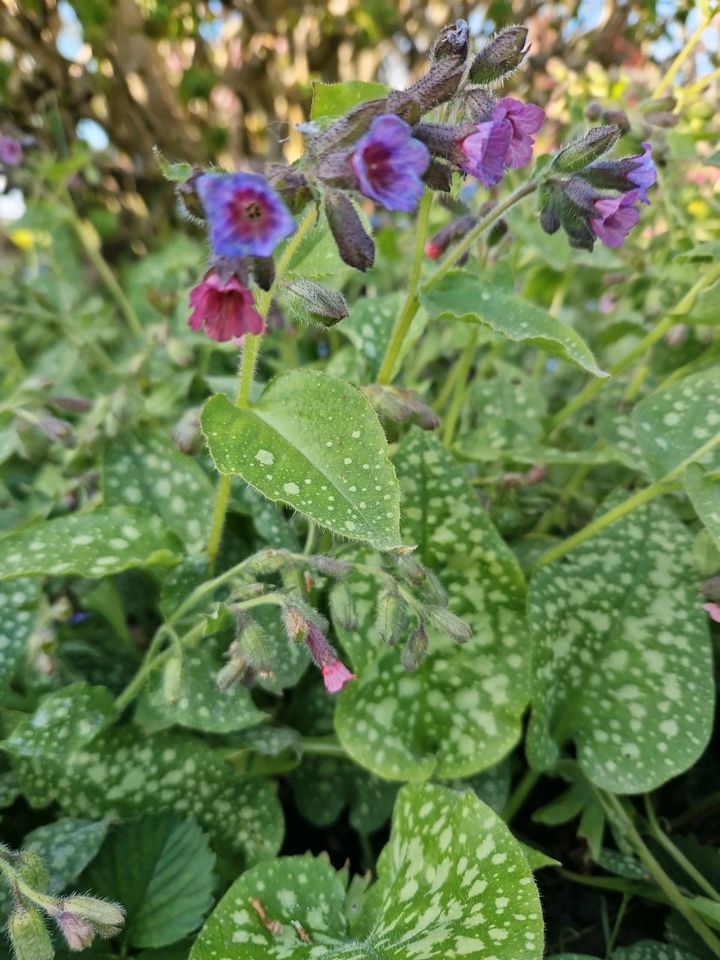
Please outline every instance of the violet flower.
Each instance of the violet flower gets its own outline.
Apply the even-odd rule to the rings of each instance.
[[[630,170],[627,175],[627,180],[638,189],[640,202],[649,203],[647,195],[647,190],[656,183],[657,177],[657,171],[652,156],[652,149],[650,143],[642,142],[643,152],[641,156],[631,158],[635,163],[634,169]]]
[[[294,220],[280,197],[262,176],[244,173],[230,174],[204,174],[197,179],[197,191],[202,202],[209,225],[210,239],[213,250],[218,256],[229,258],[250,256],[269,257],[279,243],[295,231]]]
[[[189,302],[193,310],[188,322],[191,329],[198,331],[203,328],[208,337],[219,342],[224,342],[248,333],[257,335],[263,332],[264,324],[254,305],[253,295],[234,275],[225,280],[215,271],[211,271],[205,278],[190,291]]]
[[[610,248],[617,248],[622,246],[630,231],[639,221],[639,210],[633,205],[641,198],[639,190],[632,190],[618,197],[605,197],[595,200],[594,205],[595,216],[591,215],[589,219],[589,224],[594,233],[603,244]]]
[[[0,136],[0,163],[7,167],[16,167],[21,163],[23,155],[22,146],[17,140],[9,136]]]
[[[412,128],[399,117],[390,114],[377,117],[373,120],[368,131],[357,143],[350,159],[350,164],[357,178],[360,191],[367,197],[391,211],[412,212],[418,204],[424,189],[422,178],[430,163],[430,154],[426,146],[412,136]]]
[[[463,170],[475,177],[488,187],[495,185],[501,180],[505,170],[505,161],[512,138],[512,127],[508,122],[491,120],[476,125],[474,131],[464,138],[459,145],[462,156],[460,165]]]
[[[535,104],[522,102],[511,97],[505,97],[498,101],[493,111],[492,118],[493,122],[504,122],[509,124],[511,128],[511,138],[505,159],[505,165],[510,168],[516,169],[524,166],[530,162],[532,158],[534,139],[532,135],[538,131],[542,125],[545,117],[544,110]]]

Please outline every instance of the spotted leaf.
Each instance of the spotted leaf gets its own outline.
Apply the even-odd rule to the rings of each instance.
[[[512,293],[506,291],[467,271],[451,270],[428,292],[421,295],[421,301],[431,318],[454,317],[469,323],[485,325],[509,340],[535,346],[547,353],[574,364],[597,377],[608,376],[598,366],[590,349],[574,330],[543,309]]]
[[[23,847],[34,851],[41,857],[49,875],[48,891],[52,893],[60,892],[76,881],[88,864],[96,857],[107,834],[109,821],[106,817],[97,821],[66,817],[36,829],[27,834]]]
[[[687,463],[698,459],[710,469],[720,469],[720,370],[716,367],[684,379],[645,398],[633,410],[632,419],[638,445],[654,479],[660,479]],[[718,440],[713,449],[703,453],[703,448],[714,440]]]
[[[402,291],[369,298],[361,298],[353,305],[347,320],[338,328],[367,360],[370,379],[376,378],[393,330],[394,322],[400,312],[404,299]],[[426,311],[419,311],[413,320],[407,336],[403,342],[403,348],[396,361],[394,373],[399,366],[403,355],[410,349],[423,331],[427,321]]]
[[[375,608],[379,587],[377,579],[355,574],[347,579],[359,620],[357,631],[347,632],[336,622],[335,626],[359,676],[340,696],[335,716],[337,735],[354,760],[383,778],[398,780],[421,780],[431,776],[453,778],[469,776],[498,762],[518,741],[521,717],[529,696],[529,649],[524,640],[525,585],[518,563],[500,537],[466,480],[462,471],[435,436],[415,429],[402,440],[395,460],[403,496],[403,536],[417,546],[417,558],[437,573],[448,593],[450,609],[469,623],[474,634],[464,647],[459,647],[430,627],[430,652],[417,671],[408,674],[401,665],[398,648],[387,649],[375,628]]]
[[[148,513],[123,507],[112,507],[81,514],[64,516],[13,532],[0,539],[0,580],[31,575],[76,575],[89,578],[99,578],[134,567],[169,566],[177,562],[182,552],[178,539],[159,518]]]
[[[237,474],[271,500],[283,502],[343,537],[368,542],[383,550],[399,545],[399,492],[384,433],[368,400],[357,390],[346,383],[318,373],[300,370],[280,375],[268,385],[257,404],[249,408],[237,408],[220,394],[210,399],[203,410],[202,425],[216,468],[223,474]]]
[[[23,579],[0,584],[0,695],[1,697],[21,661],[26,648],[26,644],[33,628],[39,593],[39,583],[33,579]]]
[[[690,767],[705,748],[711,731],[714,695],[711,654],[706,619],[697,597],[696,579],[691,558],[692,536],[665,505],[652,503],[632,513],[574,551],[568,558],[540,572],[531,582],[529,618],[533,639],[533,708],[527,747],[533,767],[552,768],[565,741],[574,739],[580,765],[591,782],[618,794],[649,791]]]
[[[167,439],[160,434],[139,433],[112,442],[105,450],[103,469],[103,491],[105,503],[109,506],[120,505],[142,508],[162,518],[166,525],[180,537],[190,553],[203,551],[207,534],[213,497],[212,483],[200,465],[190,457],[184,455]]]
[[[542,955],[543,930],[538,896],[525,856],[503,822],[470,791],[461,794],[439,786],[404,786],[396,800],[391,837],[378,862],[378,882],[370,891],[361,920],[351,928],[344,911],[345,890],[343,882],[326,860],[307,856],[286,858],[254,867],[238,879],[209,918],[190,954],[190,960],[297,960],[310,957],[314,960],[435,960],[460,956],[475,960],[538,960]]]
[[[720,551],[720,478],[716,475],[708,475],[698,464],[690,464],[687,468],[685,474],[685,489],[695,510],[716,546]]]

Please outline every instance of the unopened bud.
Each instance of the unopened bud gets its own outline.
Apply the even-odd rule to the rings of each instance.
[[[8,924],[8,933],[16,960],[53,960],[55,954],[50,937],[41,914],[37,909],[18,906],[12,911]]]
[[[362,389],[378,414],[392,421],[402,423],[407,422],[414,423],[426,430],[436,429],[439,424],[439,419],[435,413],[420,397],[415,391],[404,390],[387,385],[373,384]]]
[[[437,259],[454,243],[463,237],[476,225],[477,221],[475,217],[468,215],[454,219],[431,237],[425,247],[425,253],[431,259]]]
[[[332,327],[341,320],[347,317],[349,312],[345,298],[341,293],[329,289],[314,281],[302,278],[286,282],[285,290],[298,300],[301,311],[301,319],[314,321],[325,327]]]
[[[455,60],[464,61],[467,55],[469,40],[469,27],[467,21],[463,19],[457,19],[454,24],[447,26],[442,30],[433,43],[431,50],[431,59],[435,62],[448,58]]]
[[[177,654],[173,654],[166,662],[163,669],[162,686],[164,703],[171,705],[174,704],[179,700],[182,693],[183,679],[183,666],[181,657]]]
[[[341,258],[347,265],[363,272],[371,268],[374,262],[375,248],[373,240],[367,233],[354,206],[344,194],[333,188],[325,191],[325,211],[329,225]]]
[[[286,551],[280,549],[268,548],[257,552],[249,562],[248,569],[255,575],[264,575],[274,573],[288,566],[292,565],[292,560]]]
[[[266,257],[257,257],[253,258],[252,263],[253,274],[257,284],[263,291],[269,291],[273,285],[275,278],[275,262],[271,255]]]
[[[469,80],[473,83],[486,86],[498,82],[517,69],[522,62],[527,52],[526,44],[528,30],[523,26],[512,26],[502,30],[488,41],[484,48],[477,55],[470,66],[469,75]]]
[[[581,170],[611,149],[620,136],[620,129],[614,125],[596,127],[587,132],[583,137],[565,147],[558,153],[548,169],[552,172],[573,173]]]
[[[422,564],[409,555],[400,555],[396,557],[397,568],[398,572],[402,578],[417,586],[424,584],[427,578],[427,570]]]
[[[60,931],[70,951],[79,953],[92,945],[96,932],[94,927],[75,913],[64,911],[54,917]]]
[[[298,607],[290,603],[283,608],[282,618],[286,633],[290,641],[300,643],[304,640],[308,630],[308,622],[302,611]]]
[[[472,637],[472,631],[469,625],[462,619],[451,612],[447,607],[439,606],[427,606],[425,610],[432,624],[441,632],[452,639],[454,643],[461,644],[466,642]]]
[[[412,125],[416,123],[422,116],[438,106],[451,100],[457,91],[463,76],[464,70],[462,63],[447,57],[432,65],[426,74],[404,91],[395,91],[388,99],[388,112],[392,112]]]
[[[339,579],[348,575],[352,570],[352,565],[347,561],[337,558],[324,555],[310,555],[307,559],[318,572],[329,576],[335,579]]]
[[[181,452],[190,455],[197,453],[200,447],[201,436],[200,423],[200,407],[195,407],[186,411],[172,430],[172,440]]]
[[[45,415],[39,418],[38,424],[42,432],[49,440],[60,443],[64,446],[68,447],[74,445],[74,434],[72,426],[69,422],[50,415]]]
[[[125,921],[125,912],[122,906],[112,901],[92,897],[76,895],[71,895],[63,899],[62,905],[64,913],[70,913],[91,924],[102,938],[111,938],[119,933]]]
[[[42,892],[46,891],[48,886],[48,874],[44,863],[41,857],[33,850],[23,850],[18,853],[17,868],[17,872],[20,879],[33,889]]]
[[[247,617],[246,622],[239,633],[237,642],[244,658],[254,673],[266,678],[272,675],[272,660],[268,645],[266,634],[257,622]]]
[[[436,192],[448,193],[451,192],[453,171],[451,167],[435,158],[432,158],[428,167],[422,177],[424,183],[432,190]]]
[[[337,583],[331,588],[329,599],[331,615],[334,623],[338,626],[347,631],[352,631],[356,629],[358,624],[356,611],[351,592],[345,583]]]
[[[400,594],[397,584],[393,581],[385,586],[378,596],[375,622],[376,628],[383,642],[390,646],[396,645],[407,626],[407,605],[404,599]]]
[[[405,646],[401,655],[401,663],[406,671],[411,672],[415,670],[419,667],[427,652],[428,646],[428,639],[424,625],[421,621],[418,626],[411,634]]]

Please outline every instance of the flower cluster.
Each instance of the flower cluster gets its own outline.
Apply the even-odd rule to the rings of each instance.
[[[657,174],[649,143],[642,143],[642,153],[617,159],[599,159],[615,144],[621,132],[618,127],[612,125],[593,129],[583,139],[561,151],[554,160],[541,192],[541,225],[546,232],[553,233],[563,226],[572,246],[591,250],[597,238],[610,249],[620,247],[640,217],[638,204],[649,204],[648,191],[656,182]]]
[[[490,89],[520,65],[526,53],[527,30],[518,26],[501,31],[477,53],[471,52],[467,22],[460,20],[441,32],[433,48],[431,65],[425,75],[404,91],[394,91],[384,98],[359,104],[324,130],[307,125],[307,153],[295,166],[271,168],[267,178],[251,173],[194,172],[178,190],[188,211],[201,215],[207,225],[212,257],[210,269],[190,294],[190,327],[221,343],[263,331],[263,319],[255,309],[248,283],[250,277],[266,288],[267,261],[280,243],[295,231],[293,215],[312,199],[324,201],[327,220],[343,261],[364,272],[374,263],[374,246],[351,198],[358,194],[393,212],[412,213],[426,188],[449,191],[453,172],[474,177],[489,188],[498,183],[507,169],[524,166],[531,161],[535,134],[544,120],[542,108],[507,97],[497,100]],[[422,122],[432,110],[451,103],[457,122],[452,125]]]

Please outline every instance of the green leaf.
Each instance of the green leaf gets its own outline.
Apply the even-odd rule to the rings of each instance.
[[[434,435],[416,429],[406,434],[399,446],[395,461],[403,495],[404,538],[418,545],[417,559],[435,571],[447,591],[451,611],[469,622],[474,636],[461,648],[430,627],[430,652],[416,672],[408,674],[401,665],[398,649],[387,649],[375,628],[375,605],[380,584],[375,578],[353,574],[346,581],[355,601],[359,628],[349,633],[336,623],[335,627],[359,677],[340,696],[334,719],[338,736],[354,760],[386,780],[423,780],[432,774],[444,778],[467,777],[500,761],[515,744],[520,734],[521,717],[529,697],[529,648],[525,641],[525,585],[518,563],[498,534],[459,467]]]
[[[533,711],[528,734],[527,751],[532,765],[545,770],[554,766],[561,745],[570,738],[575,741],[579,764],[591,782],[607,790],[623,794],[650,791],[690,767],[706,747],[712,726],[714,692],[711,654],[706,619],[697,597],[696,577],[691,560],[692,536],[665,505],[653,502],[627,516],[572,552],[571,556],[537,573],[531,584],[528,615],[533,639]]]
[[[182,657],[181,686],[179,695],[175,701],[170,703],[166,701],[162,671],[156,670],[140,699],[135,720],[145,728],[156,731],[176,724],[193,729],[214,733],[224,733],[255,726],[267,719],[267,715],[257,709],[248,690],[240,685],[234,685],[223,691],[219,690],[216,678],[222,663],[206,643],[196,650],[185,650]]]
[[[356,80],[342,83],[330,83],[314,82],[312,92],[311,119],[316,120],[322,118],[336,118],[342,116],[355,106],[368,101],[386,97],[390,89],[382,83],[361,81]]]
[[[628,947],[624,947],[613,951],[612,960],[697,960],[696,956],[687,951],[670,944],[649,940],[642,940]]]
[[[75,882],[85,868],[97,855],[107,834],[109,823],[107,818],[96,821],[73,818],[63,818],[55,822],[39,827],[26,835],[22,848],[32,850],[42,858],[49,875],[48,892],[59,893]]]
[[[684,379],[643,399],[633,410],[632,419],[637,440],[652,477],[658,480],[685,464],[697,459],[702,447],[715,437],[720,438],[720,370],[716,367]],[[720,465],[720,446],[716,446],[711,452],[700,459],[709,469],[718,469]]]
[[[115,506],[81,514],[64,516],[16,531],[0,539],[0,580],[30,575],[75,575],[91,578],[99,578],[134,567],[169,566],[177,562],[181,553],[179,542],[158,517],[136,510]]]
[[[149,737],[133,726],[109,727],[115,713],[112,699],[106,689],[76,683],[46,697],[33,716],[20,722],[5,743],[21,789],[33,807],[45,807],[54,799],[67,815],[98,819],[107,816],[125,817],[167,809],[194,816],[219,848],[242,854],[249,864],[277,852],[282,836],[282,813],[271,786],[262,780],[243,778],[216,758],[208,744],[186,734],[160,733]]]
[[[405,298],[403,292],[395,292],[371,298],[367,297],[359,298],[352,307],[348,317],[339,329],[367,360],[370,380],[374,381],[377,375],[392,333],[394,322],[400,311]],[[427,321],[427,315],[423,309],[415,315],[397,360],[393,374],[399,368],[402,358],[411,349],[422,333]]]
[[[161,518],[169,528],[181,538],[190,553],[203,551],[206,542],[213,499],[213,488],[210,479],[196,461],[180,452],[168,439],[157,433],[139,433],[134,436],[117,439],[108,445],[104,453],[103,476],[103,493],[105,503],[109,506],[139,507]]]
[[[361,921],[351,930],[344,910],[345,888],[328,861],[307,856],[286,858],[256,866],[236,881],[207,921],[191,952],[192,960],[300,960],[311,956],[315,960],[403,960],[462,957],[472,960],[538,960],[542,955],[543,929],[538,896],[523,850],[501,820],[469,791],[461,794],[435,785],[404,786],[397,798],[390,841],[378,861],[378,882],[370,891]],[[279,930],[271,933],[261,920],[256,907],[263,909],[267,922],[278,922]],[[301,941],[300,929],[310,942]]]
[[[352,763],[331,757],[312,757],[303,758],[302,765],[290,774],[289,779],[295,802],[301,814],[314,825],[320,827],[334,823],[346,805],[350,807],[349,819],[352,826],[360,833],[368,834],[380,828],[390,816],[398,786],[377,779]]]
[[[393,467],[389,461],[386,437],[369,402],[360,392],[345,382],[303,369],[282,374],[269,383],[258,402],[250,408],[237,408],[221,395],[210,399],[203,410],[202,425],[215,465],[222,474],[237,474],[271,500],[283,502],[343,537],[369,542],[380,550],[399,546],[399,490]]]
[[[202,831],[193,818],[183,818],[177,814],[163,813],[133,819],[112,832],[101,853],[85,876],[94,895],[102,895],[123,904],[128,914],[122,937],[133,947],[160,947],[174,943],[199,927],[212,902],[214,856]]]
[[[572,363],[598,377],[608,376],[598,366],[589,348],[576,332],[546,311],[515,294],[508,293],[467,271],[451,270],[428,292],[421,295],[420,299],[431,317],[439,319],[449,315],[469,323],[485,324],[495,332],[514,342],[523,342],[537,347],[547,353]]]
[[[33,630],[39,594],[39,582],[33,579],[21,579],[6,583],[0,583],[0,698],[3,695],[25,653],[27,641]]]
[[[716,476],[708,476],[698,464],[690,464],[685,471],[685,489],[694,508],[716,546],[720,551],[720,479]]]

